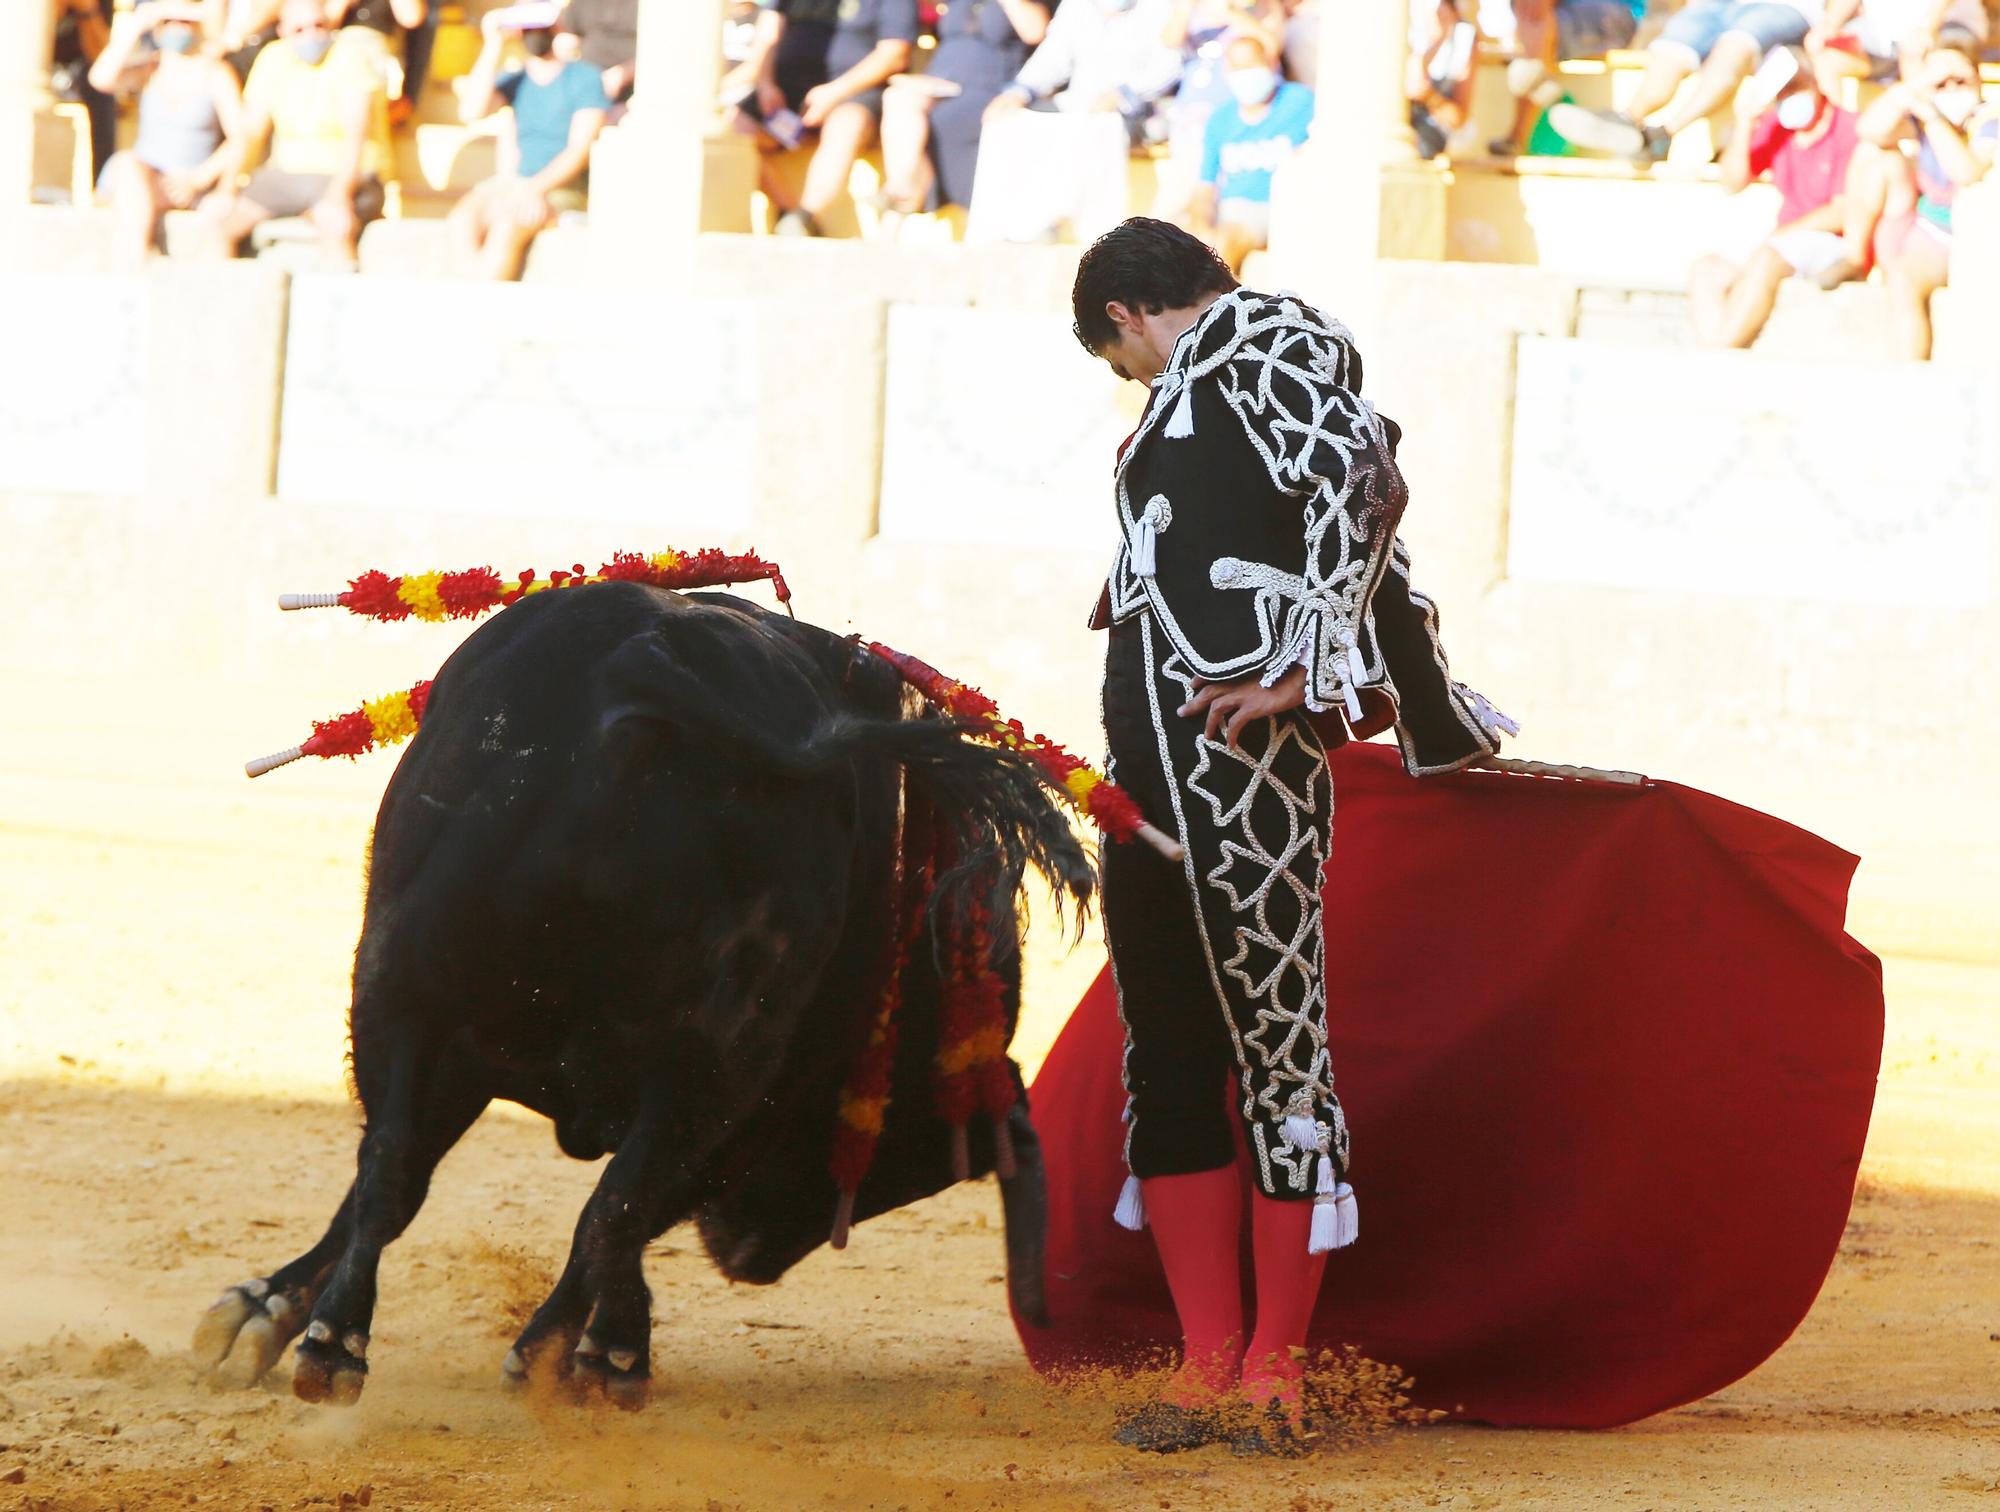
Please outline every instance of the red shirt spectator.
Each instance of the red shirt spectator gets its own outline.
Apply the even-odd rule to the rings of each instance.
[[[1777,225],[1788,227],[1841,194],[1857,140],[1855,114],[1837,107],[1830,107],[1831,120],[1822,131],[1818,120],[1797,132],[1781,124],[1776,110],[1766,112],[1755,122],[1749,153],[1749,172],[1753,179],[1768,170],[1782,198]]]

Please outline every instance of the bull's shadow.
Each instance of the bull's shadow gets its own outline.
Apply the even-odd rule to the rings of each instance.
[[[854,643],[723,594],[682,595],[621,582],[529,597],[480,627],[437,675],[420,730],[392,778],[378,814],[351,1007],[354,1085],[366,1116],[355,1180],[321,1240],[285,1266],[227,1289],[197,1327],[196,1356],[240,1381],[260,1379],[297,1337],[293,1391],[308,1401],[353,1402],[364,1386],[379,1256],[417,1214],[436,1164],[496,1097],[548,1115],[564,1152],[585,1160],[613,1154],[579,1219],[567,1267],[504,1361],[508,1381],[539,1374],[636,1406],[650,1379],[651,1300],[640,1262],[647,1240],[692,1217],[713,1259],[733,1279],[771,1283],[828,1237],[838,1197],[826,1158],[849,1072],[867,1042],[883,977],[883,937],[897,907],[899,814],[907,798],[948,828],[960,864],[940,880],[931,925],[985,899],[1004,947],[1014,940],[1018,893],[1031,866],[1083,906],[1094,874],[1061,806],[1030,763],[908,705],[898,673]],[[930,1094],[944,995],[928,928],[905,972],[888,1111],[854,1210],[861,1219],[931,1195],[962,1177],[1001,1168],[1011,1300],[1024,1316],[1041,1315],[1044,1191],[1040,1153],[1022,1096],[1004,1120],[1015,1160],[996,1147],[996,1126],[974,1121],[960,1162]],[[1009,1037],[1019,1008],[1018,953],[1000,962]]]

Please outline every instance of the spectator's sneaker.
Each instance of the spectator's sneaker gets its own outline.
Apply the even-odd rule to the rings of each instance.
[[[1589,150],[1626,158],[1642,165],[1665,159],[1670,141],[1668,134],[1656,127],[1643,127],[1617,112],[1592,110],[1566,101],[1550,106],[1547,117],[1551,129],[1573,145]]]
[[[1510,160],[1522,155],[1523,150],[1520,144],[1508,137],[1491,139],[1486,146],[1490,157],[1503,160]]]
[[[1868,270],[1858,262],[1848,257],[1843,257],[1815,275],[1814,280],[1822,290],[1831,291],[1848,282],[1865,278]]]
[[[783,212],[778,218],[773,229],[774,235],[785,236],[817,237],[822,234],[816,217],[801,209]]]
[[[1187,1451],[1223,1441],[1229,1436],[1219,1412],[1213,1408],[1184,1407],[1160,1399],[1120,1411],[1112,1435],[1116,1442],[1134,1449],[1161,1454]]]

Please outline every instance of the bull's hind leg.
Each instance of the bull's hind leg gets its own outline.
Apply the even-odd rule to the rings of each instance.
[[[644,1404],[650,1381],[651,1296],[643,1275],[643,1248],[648,1241],[690,1214],[695,1203],[691,1172],[702,1169],[702,1155],[672,1133],[657,1106],[643,1110],[605,1170],[579,1219],[569,1259],[556,1287],[517,1340],[503,1367],[507,1381],[521,1384],[533,1373],[549,1373],[585,1390],[600,1389],[616,1404],[634,1409]]]
[[[378,1077],[365,1077],[358,1051],[356,1073],[367,1118],[347,1208],[345,1244],[333,1262],[297,1346],[292,1390],[304,1401],[349,1404],[359,1396],[367,1371],[366,1354],[376,1295],[377,1272],[382,1249],[402,1233],[424,1202],[435,1166],[478,1117],[490,1099],[482,1078],[445,1051],[404,1041],[391,1051]]]

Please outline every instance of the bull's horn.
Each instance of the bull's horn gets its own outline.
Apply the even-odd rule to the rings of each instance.
[[[338,592],[316,593],[287,593],[279,595],[278,606],[282,611],[289,611],[340,606],[342,593]]]
[[[1015,1173],[1001,1177],[1009,1298],[1016,1315],[1037,1327],[1049,1326],[1044,1269],[1047,1231],[1047,1189],[1041,1146],[1024,1102],[1018,1102],[1007,1116],[1014,1157]]]

